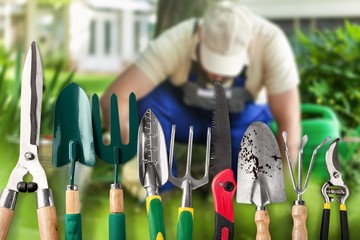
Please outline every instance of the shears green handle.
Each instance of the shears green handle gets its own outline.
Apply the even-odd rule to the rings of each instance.
[[[81,214],[65,214],[65,239],[68,240],[80,240],[82,239],[81,220]]]
[[[148,218],[150,236],[150,240],[165,240],[166,238],[165,231],[165,227],[163,215],[163,210],[162,206],[161,197],[158,195],[153,195],[155,196],[150,196],[146,198],[146,207]]]
[[[177,240],[192,240],[193,227],[193,223],[194,209],[189,207],[180,207],[178,210],[178,214],[177,233]]]
[[[125,214],[123,213],[110,213],[109,216],[109,240],[124,240],[126,239]]]

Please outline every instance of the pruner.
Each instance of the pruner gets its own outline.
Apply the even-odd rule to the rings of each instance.
[[[324,199],[325,200],[323,212],[321,229],[320,240],[327,240],[328,238],[330,215],[330,209],[331,201],[336,201],[340,202],[340,214],[341,230],[341,234],[342,240],[349,240],[349,235],[347,213],[345,202],[349,195],[349,189],[345,184],[342,179],[342,175],[340,171],[340,167],[337,150],[338,143],[341,139],[337,138],[331,144],[329,148],[326,153],[326,164],[327,168],[330,178],[322,187],[321,192]]]
[[[40,56],[36,43],[32,42],[26,58],[22,77],[21,94],[21,108],[20,131],[20,151],[18,161],[9,178],[7,185],[3,190],[0,197],[0,239],[6,239],[7,235],[14,212],[17,199],[19,192],[36,192],[37,210],[38,222],[41,240],[59,239],[56,212],[52,195],[52,191],[48,187],[47,178],[45,172],[40,163],[38,158],[40,125],[43,84],[43,76]],[[29,173],[33,178],[32,182],[26,182],[22,179]]]

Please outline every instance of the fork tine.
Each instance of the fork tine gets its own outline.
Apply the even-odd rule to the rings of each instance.
[[[171,177],[174,177],[172,173],[173,159],[174,142],[175,137],[176,125],[172,125],[171,136],[170,144],[169,155],[169,171],[170,169],[169,174],[170,172]]]
[[[189,133],[188,145],[187,158],[186,171],[185,176],[190,176],[191,174],[191,170],[192,154],[193,138],[193,126],[190,126]]]
[[[117,96],[114,94],[112,94],[110,100],[110,110],[111,108],[110,115],[110,131],[111,137],[110,141],[111,141],[110,145],[113,146],[118,146],[120,149],[121,141],[120,126],[119,117],[119,113],[117,101]]]

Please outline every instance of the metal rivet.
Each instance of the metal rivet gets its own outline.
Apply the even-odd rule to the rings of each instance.
[[[333,173],[334,178],[338,178],[340,175],[340,173],[336,172]]]
[[[221,187],[224,185],[222,184],[224,183],[220,182],[217,184]]]
[[[33,160],[35,158],[34,154],[30,152],[26,152],[24,155],[27,160]]]

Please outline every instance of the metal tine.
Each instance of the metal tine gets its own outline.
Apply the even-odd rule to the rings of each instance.
[[[301,196],[305,191],[307,187],[309,180],[310,174],[312,170],[314,163],[315,158],[318,151],[318,150],[330,140],[330,137],[325,138],[314,150],[311,159],[304,184],[302,187],[302,174],[303,150],[308,140],[308,136],[306,135],[303,136],[302,141],[299,148],[298,157],[299,157],[298,162],[298,186],[296,186],[295,177],[293,171],[292,166],[289,155],[289,151],[287,145],[287,133],[284,131],[282,134],[284,141],[285,149],[285,153],[288,165],[289,165],[292,182],[294,190],[297,192],[299,198],[300,197],[301,199]]]
[[[194,179],[191,175],[192,150],[193,140],[193,126],[190,126],[189,133],[188,147],[187,156],[187,160],[186,171],[185,175],[181,178],[175,177],[172,172],[173,159],[174,151],[174,145],[175,137],[176,125],[172,125],[172,126],[169,155],[169,166],[170,170],[169,181],[173,183],[176,187],[183,188],[183,182],[188,179],[191,183],[191,189],[195,189],[207,183],[208,182],[208,178],[209,168],[208,168],[210,156],[210,150],[211,132],[211,128],[207,128],[207,137],[206,152],[205,167],[205,171],[204,176],[200,180],[196,179]]]
[[[309,181],[310,173],[312,170],[314,163],[315,158],[319,149],[324,146],[327,142],[329,142],[331,138],[329,137],[326,138],[314,149],[311,160],[309,166],[308,172],[306,177],[304,185],[304,189],[301,194],[304,193],[304,192],[306,189]]]

